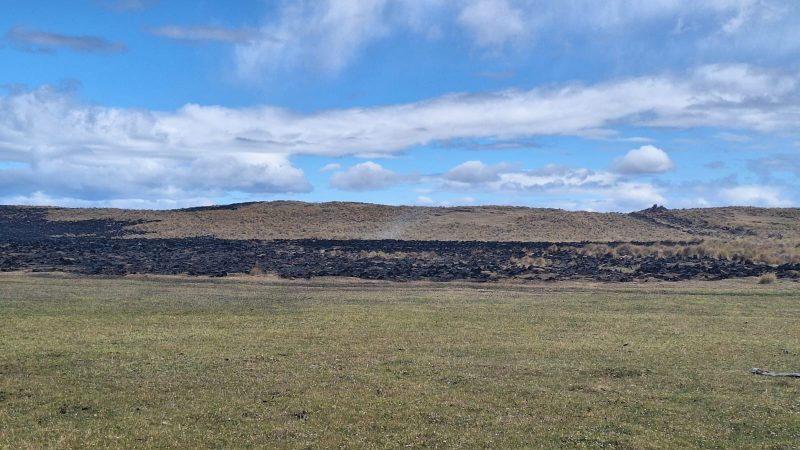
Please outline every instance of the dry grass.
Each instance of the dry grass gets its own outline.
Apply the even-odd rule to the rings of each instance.
[[[147,232],[153,237],[213,236],[230,239],[390,239],[425,240],[557,241],[676,240],[687,240],[693,237],[690,233],[667,228],[658,228],[624,214],[608,213],[569,212],[561,210],[495,206],[446,208],[391,206],[354,203],[325,203],[272,202],[241,206],[236,209],[201,210],[143,211],[103,209],[51,209],[48,216],[54,220],[78,220],[94,218],[125,220],[148,220],[152,222],[134,226],[133,229]]]
[[[773,273],[769,273],[762,275],[759,279],[759,284],[771,284],[777,281],[777,276]]]
[[[383,239],[571,242],[580,241],[610,242],[653,241],[703,241],[692,245],[665,245],[645,246],[628,243],[620,245],[600,244],[588,246],[579,252],[585,255],[681,257],[703,256],[776,265],[785,263],[800,264],[800,209],[722,208],[672,210],[650,222],[635,215],[612,213],[567,212],[562,210],[491,206],[443,208],[392,206],[356,203],[309,203],[280,201],[241,205],[230,208],[198,210],[144,211],[106,209],[48,209],[48,217],[52,220],[108,219],[149,221],[130,228],[146,232],[145,237],[165,237],[212,236],[229,239]],[[409,255],[397,254],[376,255],[388,258],[402,258]],[[551,254],[559,251],[555,244]],[[738,229],[738,235],[727,230]]]
[[[533,257],[529,255],[519,258],[515,257],[511,258],[511,263],[518,267],[524,268],[537,267],[541,268],[550,266],[552,263],[551,261],[543,257]]]
[[[154,211],[108,209],[79,209],[55,208],[47,210],[50,220],[112,219],[149,222],[131,227],[146,232],[149,237],[213,236],[230,239],[402,239],[427,240],[547,241],[554,242],[587,241],[607,242],[618,241],[683,241],[720,238],[724,242],[732,239],[724,228],[742,228],[757,233],[748,240],[778,242],[800,242],[800,209],[722,208],[671,210],[669,216],[694,225],[673,224],[668,220],[660,224],[648,222],[627,214],[574,212],[553,209],[493,206],[444,208],[393,206],[356,203],[308,203],[280,201],[242,205],[225,209]]]
[[[751,280],[720,283],[580,284],[515,285],[348,282],[338,280],[275,282],[258,277],[218,280],[159,277],[114,280],[0,275],[0,448],[201,448],[586,448],[794,448],[800,440],[800,383],[794,380],[750,376],[751,366],[780,371],[796,370],[800,355],[800,297],[794,283],[782,282],[761,286]]]
[[[628,256],[674,257],[707,257],[735,261],[750,261],[769,265],[792,264],[800,264],[800,246],[793,241],[770,241],[750,239],[739,239],[737,240],[709,240],[694,244],[669,244],[639,245],[631,243],[611,244],[589,244],[577,250],[578,254],[589,256],[611,256],[616,258]]]

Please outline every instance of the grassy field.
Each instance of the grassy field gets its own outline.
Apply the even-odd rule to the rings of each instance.
[[[800,371],[800,290],[795,282],[760,286],[753,279],[716,284],[510,285],[466,284],[394,284],[336,281],[288,282],[256,277],[218,280],[177,278],[97,279],[5,274],[0,277],[0,447],[203,447],[372,448],[461,447],[797,448],[800,442],[800,379],[753,377],[750,367]]]

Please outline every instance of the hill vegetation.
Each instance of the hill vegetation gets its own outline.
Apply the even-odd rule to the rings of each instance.
[[[736,207],[673,210],[656,207],[633,213],[572,212],[554,209],[499,206],[441,207],[392,206],[360,203],[313,203],[278,201],[160,211],[52,208],[47,208],[47,219],[58,221],[73,221],[98,219],[136,222],[128,230],[137,232],[136,237],[170,238],[208,236],[225,239],[371,239],[571,242],[654,241],[666,240],[685,241],[700,239],[746,239],[750,240],[791,241],[800,239],[800,209]]]

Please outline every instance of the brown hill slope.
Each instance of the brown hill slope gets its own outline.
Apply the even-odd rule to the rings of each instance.
[[[713,239],[781,240],[792,241],[800,239],[800,209],[779,209],[736,207],[678,210],[669,210],[659,207],[629,214],[613,213],[571,212],[553,209],[494,206],[437,208],[433,207],[391,206],[359,203],[312,203],[277,201],[163,211],[146,211],[136,210],[47,208],[48,220],[69,220],[108,219],[144,222],[128,227],[133,231],[145,232],[144,237],[172,237],[213,236],[226,239],[392,239],[415,240],[555,241],[639,241]]]

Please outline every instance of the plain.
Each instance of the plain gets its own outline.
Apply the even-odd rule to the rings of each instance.
[[[790,448],[800,443],[800,381],[752,376],[750,367],[778,370],[798,369],[800,349],[800,292],[791,281],[759,286],[754,279],[721,282],[600,284],[596,283],[391,283],[333,279],[298,281],[242,276],[223,279],[164,277],[85,278],[17,273],[0,275],[0,447],[141,447],[284,447],[288,448],[399,447],[585,447],[678,448],[683,447]]]

